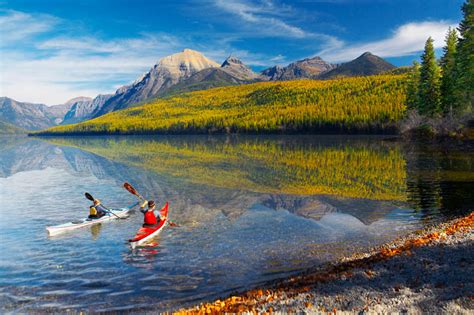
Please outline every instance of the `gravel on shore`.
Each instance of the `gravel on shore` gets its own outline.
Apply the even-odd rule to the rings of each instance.
[[[474,314],[474,211],[470,215],[412,233],[366,253],[356,254],[340,261],[270,285],[266,287],[254,289],[225,299],[201,304],[191,308],[180,310],[176,313],[195,314],[242,313],[306,313],[310,314],[347,313],[387,314],[391,313],[426,314]]]

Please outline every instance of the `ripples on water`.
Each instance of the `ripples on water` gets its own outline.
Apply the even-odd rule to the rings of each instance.
[[[344,138],[293,140],[289,138],[252,138],[236,139],[196,137],[160,138],[132,138],[76,140],[64,139],[51,143],[30,139],[4,140],[0,155],[0,190],[0,304],[4,312],[85,310],[104,311],[135,310],[164,310],[222,295],[291,274],[386,241],[425,224],[467,211],[474,203],[471,195],[473,179],[472,150],[454,146],[447,152],[433,146],[388,144],[378,140],[359,138],[354,143]],[[136,200],[119,186],[126,180],[131,181],[148,197],[162,203],[169,199],[172,219],[182,224],[181,228],[166,228],[152,246],[130,250],[126,242],[140,226],[143,215],[134,212],[128,220],[116,220],[52,237],[47,236],[45,227],[87,216],[88,202],[82,195],[86,190],[110,206],[124,206]],[[364,172],[381,165],[393,165],[383,175],[365,176]],[[137,148],[145,146],[151,155],[136,154]],[[326,194],[310,193],[317,190]]]

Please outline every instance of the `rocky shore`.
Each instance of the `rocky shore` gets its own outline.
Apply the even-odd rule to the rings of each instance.
[[[421,313],[438,314],[474,314],[474,213],[468,216],[418,231],[369,252],[352,256],[330,265],[325,266],[262,288],[255,289],[214,302],[201,304],[191,308],[178,311],[178,313],[190,313],[213,314],[225,312],[293,313],[325,314],[329,313],[400,313],[417,314]]]

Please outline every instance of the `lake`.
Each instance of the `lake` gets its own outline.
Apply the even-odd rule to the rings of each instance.
[[[453,141],[444,144],[421,141],[407,142],[392,138],[372,136],[201,136],[46,138],[0,137],[0,305],[3,313],[80,310],[88,311],[164,311],[222,296],[302,271],[381,244],[408,232],[470,212],[474,207],[474,145]],[[144,216],[137,211],[126,220],[117,220],[76,230],[53,237],[47,235],[45,228],[87,216],[90,203],[83,195],[87,191],[111,207],[122,207],[136,202],[136,198],[121,187],[126,180],[148,199],[154,199],[159,207],[169,200],[171,218],[181,227],[167,227],[151,246],[131,250],[127,242],[141,225]]]

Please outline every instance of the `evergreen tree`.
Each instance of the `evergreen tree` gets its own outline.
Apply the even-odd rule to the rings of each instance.
[[[440,88],[440,70],[436,60],[433,44],[433,39],[429,37],[425,45],[425,49],[422,58],[422,62],[420,72],[419,93],[419,113],[426,115],[433,116],[440,112],[441,107]]]
[[[444,52],[443,56],[440,62],[442,72],[441,85],[441,100],[442,110],[445,115],[453,115],[453,109],[456,108],[456,94],[455,90],[456,86],[456,73],[455,69],[456,47],[458,39],[456,30],[449,28],[446,38],[446,45],[443,50]]]
[[[420,78],[420,64],[416,61],[414,61],[412,70],[409,74],[407,82],[407,104],[409,109],[418,109],[420,104],[419,99],[419,92],[418,90]]]
[[[474,0],[467,0],[463,6],[462,9],[464,17],[458,28],[460,34],[460,38],[457,46],[456,71],[457,80],[456,81],[456,92],[459,97],[457,112],[472,111],[474,100],[474,31],[473,27],[474,23]]]

